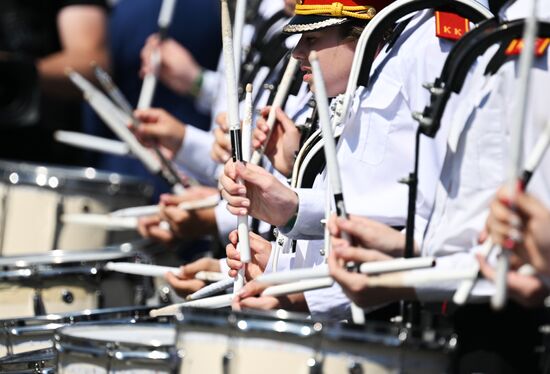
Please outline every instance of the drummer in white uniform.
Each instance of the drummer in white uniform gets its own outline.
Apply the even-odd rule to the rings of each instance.
[[[374,63],[371,84],[355,103],[354,109],[357,113],[344,130],[338,152],[343,182],[344,194],[348,209],[353,214],[370,216],[373,228],[395,239],[394,243],[387,248],[391,255],[401,256],[404,241],[402,234],[389,226],[404,226],[407,212],[407,187],[396,182],[411,171],[413,166],[414,136],[417,125],[412,118],[412,111],[422,109],[428,101],[428,94],[422,87],[422,83],[432,80],[441,68],[453,41],[435,36],[435,23],[432,10],[409,15],[404,21],[406,26],[390,51],[383,48]],[[322,264],[325,260],[321,252],[323,245],[322,237],[323,231],[319,222],[324,216],[324,175],[317,177],[315,189],[308,191],[298,190],[290,212],[296,212],[295,222],[290,228],[283,223],[279,229],[290,236],[310,240],[299,241],[296,255],[292,258],[290,267],[310,267]],[[423,139],[420,160],[421,170],[420,193],[417,202],[417,237],[420,241],[432,204],[435,185],[444,153],[445,130],[435,141]],[[306,292],[309,310],[314,314],[340,318],[347,315],[349,301],[336,286],[329,290]],[[241,306],[260,305],[258,299],[241,300]],[[236,200],[230,204],[236,206],[245,199]],[[283,212],[281,201],[276,212]],[[380,255],[376,258],[385,259],[386,255]],[[282,222],[285,218],[273,217]],[[248,165],[247,171],[254,171]],[[284,195],[278,191],[279,197]]]
[[[215,140],[212,134],[194,130],[190,132],[191,128],[177,121],[165,111],[154,109],[137,111],[138,116],[145,124],[136,130],[145,143],[153,139],[167,148],[173,159],[187,173],[208,184],[214,184],[219,170],[224,160],[224,148],[230,147],[224,133],[218,126],[215,130]],[[189,212],[180,210],[175,207],[182,200],[196,200],[217,192],[216,188],[191,187],[184,196],[161,195],[161,204],[166,206],[162,215],[149,217],[141,220],[139,229],[143,237],[150,237],[165,243],[170,243],[179,238],[187,239],[216,233],[224,244],[227,240],[228,234],[235,228],[235,218],[226,210],[223,202],[214,208],[197,210]],[[194,274],[199,270],[218,271],[228,272],[223,259],[219,265],[217,260],[205,258],[184,267],[185,277],[179,279],[171,274],[167,274],[168,281],[180,294],[185,295],[203,286],[204,282],[191,280]],[[288,22],[287,17],[293,13],[293,7],[286,6],[283,13],[282,9],[283,3],[263,2],[260,6],[260,11],[263,17],[272,17],[263,23],[272,24],[269,29],[273,40],[284,23]],[[284,60],[270,70],[266,67],[261,67],[255,81],[256,109],[262,108],[268,99],[269,93],[260,83],[266,79],[277,79],[284,69]],[[286,101],[285,108],[299,124],[309,116],[310,108],[306,105],[311,94],[302,88],[298,93],[291,94]],[[221,110],[225,95],[221,94],[215,101],[213,114]],[[285,45],[291,49],[298,38],[286,37]],[[162,220],[169,222],[171,227],[170,232],[159,227]],[[217,116],[218,123],[223,123],[225,114],[220,112]],[[260,226],[260,233],[269,230],[269,225],[266,227]],[[210,78],[203,83],[209,83],[204,89],[208,90],[212,80]],[[217,92],[222,93],[226,90],[222,87],[218,87]]]
[[[450,271],[472,267],[476,262],[475,254],[482,248],[476,244],[485,226],[489,206],[499,187],[506,181],[510,144],[510,119],[517,110],[518,58],[519,50],[514,52],[494,75],[485,75],[487,65],[498,51],[493,47],[481,58],[470,77],[472,83],[467,93],[461,95],[461,102],[451,119],[452,125],[448,143],[448,150],[438,185],[434,207],[422,246],[422,255],[437,256],[437,267],[432,270],[416,270],[415,273],[428,275],[433,271]],[[537,330],[540,314],[537,310],[528,310],[511,303],[503,313],[493,313],[487,305],[472,305],[459,309],[454,315],[455,327],[463,339],[461,357],[467,358],[459,364],[476,372],[537,372],[534,345],[538,343]],[[369,288],[369,277],[349,273],[338,265],[338,260],[359,261],[366,255],[362,250],[349,248],[334,251],[329,263],[333,275],[353,301],[363,306],[371,305],[372,295],[384,295],[375,302],[386,302],[406,297],[427,301],[450,299],[458,286],[458,282],[440,282],[412,289],[393,290]],[[550,82],[549,53],[546,47],[536,58],[532,71],[530,99],[525,127],[524,152],[523,161],[533,148],[550,116],[545,93]],[[540,276],[523,276],[513,272],[508,278],[511,282],[510,297],[523,305],[540,305],[550,291]],[[527,189],[547,206],[550,202],[548,171],[550,158],[547,154],[533,176]],[[504,20],[526,17],[527,1],[519,0],[505,8],[501,15]],[[481,301],[494,293],[492,282],[480,280],[470,296]],[[546,2],[539,2],[538,17],[547,21],[550,17],[550,8]],[[490,221],[488,226],[497,242],[506,243],[496,234],[494,221]],[[484,261],[483,270],[489,275],[494,274]],[[539,262],[537,271],[544,271]],[[486,339],[475,341],[482,334]],[[510,236],[520,238],[514,231]],[[489,359],[481,354],[493,355]]]

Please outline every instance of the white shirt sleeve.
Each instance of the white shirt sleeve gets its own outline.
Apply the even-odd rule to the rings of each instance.
[[[195,100],[195,104],[197,108],[201,113],[206,114],[211,114],[211,109],[215,101],[216,96],[218,95],[219,81],[221,78],[221,74],[216,71],[204,70],[203,72],[202,83],[200,91],[198,96]]]
[[[212,159],[210,155],[210,150],[214,139],[212,133],[187,125],[184,140],[181,147],[174,160],[183,171],[199,181],[200,183],[211,186],[216,186],[218,176],[223,167]]]
[[[306,240],[311,239],[323,239],[323,228],[321,221],[324,217],[324,211],[325,191],[317,189],[295,189],[295,191],[298,195],[299,201],[298,211],[296,220],[292,228],[284,227],[279,227],[280,232],[292,239],[302,239]]]

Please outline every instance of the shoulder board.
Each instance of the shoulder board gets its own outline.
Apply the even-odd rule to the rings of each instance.
[[[463,35],[470,31],[470,21],[466,18],[461,17],[453,13],[438,11],[435,12],[436,30],[436,36],[440,38],[451,40],[455,41],[460,39]]]
[[[513,39],[504,52],[508,56],[512,56],[519,55],[523,49],[524,44],[522,39]],[[540,57],[544,55],[550,44],[550,38],[538,38],[535,45],[536,57]]]

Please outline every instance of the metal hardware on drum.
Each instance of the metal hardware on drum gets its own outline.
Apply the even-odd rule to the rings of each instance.
[[[119,246],[108,247],[97,251],[68,251],[56,250],[46,254],[0,257],[0,299],[10,300],[11,303],[0,303],[0,319],[28,317],[50,313],[66,313],[89,309],[144,304],[147,297],[154,292],[150,278],[114,273],[104,271],[105,264],[109,261],[129,261],[144,260],[143,254],[139,251],[141,243],[126,243]]]
[[[58,374],[73,373],[79,373],[85,370],[92,370],[96,372],[116,372],[120,370],[128,370],[143,373],[174,373],[177,369],[180,360],[175,348],[175,327],[169,324],[151,323],[136,323],[132,324],[107,322],[99,324],[66,326],[57,330],[55,334],[55,348],[58,354],[57,363],[57,370]]]
[[[114,210],[148,203],[153,191],[152,186],[138,179],[114,173],[102,172],[92,168],[84,168],[53,166],[42,166],[34,164],[0,161],[0,254],[4,256],[44,252],[54,249],[78,249],[99,248],[111,243],[118,243],[137,238],[137,233],[110,233],[103,229],[62,223],[59,218],[63,214],[87,213],[104,214]]]
[[[6,374],[55,374],[55,351],[51,348],[47,348],[24,353],[23,353],[0,359],[0,372]]]
[[[73,313],[44,315],[36,317],[8,319],[0,320],[0,362],[14,356],[39,349],[45,349],[53,347],[53,336],[56,329],[65,326],[77,323],[80,324],[93,324],[109,322],[115,322],[129,324],[133,323],[154,321],[158,322],[165,321],[160,319],[150,319],[149,312],[153,307],[133,307],[128,307],[86,310]]]

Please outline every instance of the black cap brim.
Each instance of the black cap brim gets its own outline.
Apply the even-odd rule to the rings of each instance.
[[[323,29],[327,27],[339,25],[343,24],[349,21],[351,19],[348,17],[337,17],[318,15],[295,15],[285,27],[284,25],[283,32],[289,34],[298,34],[311,31],[315,31]]]

